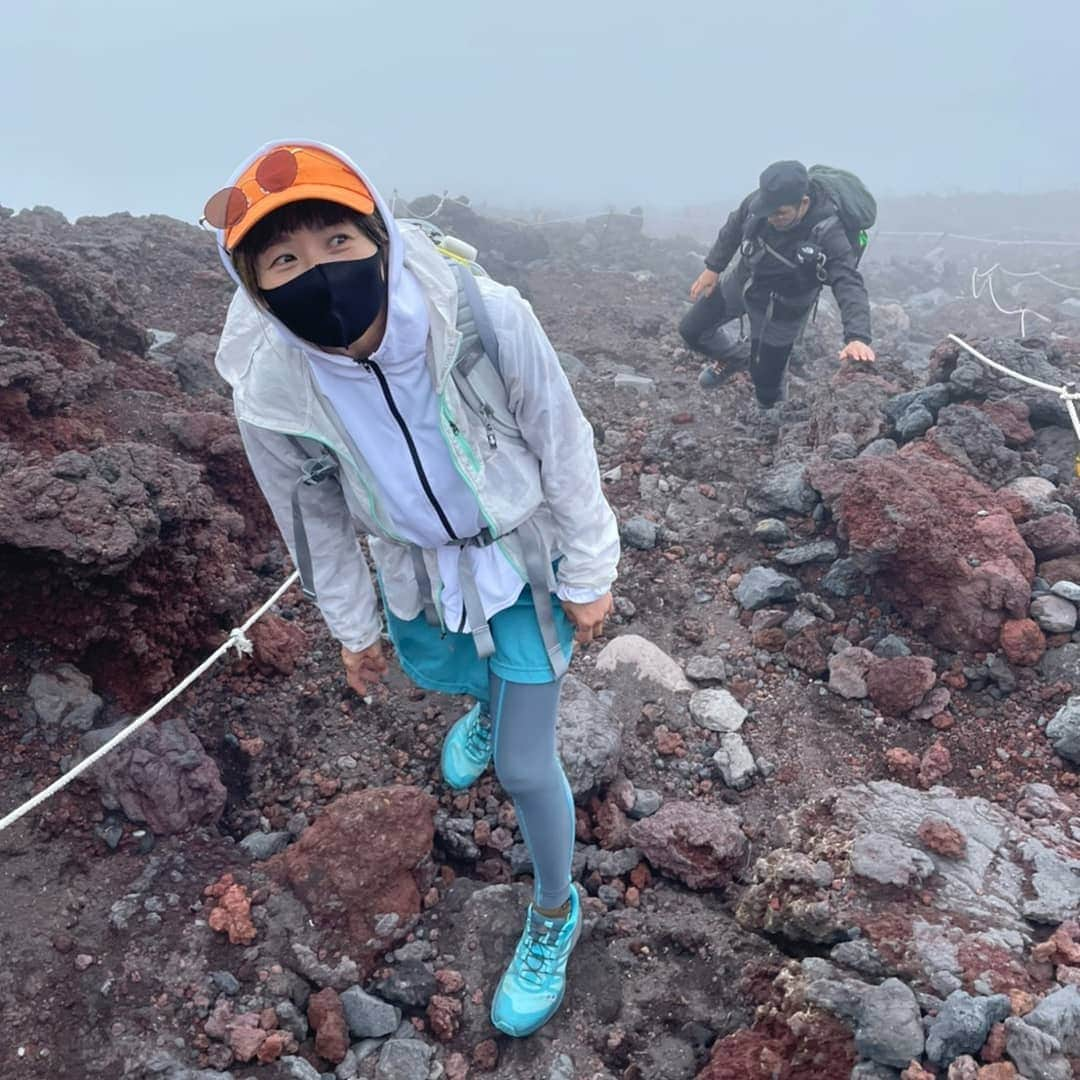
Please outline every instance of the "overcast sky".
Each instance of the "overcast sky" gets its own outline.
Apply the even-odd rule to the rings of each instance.
[[[247,0],[35,0],[6,6],[0,39],[1,133],[0,204],[17,207],[47,203],[67,213],[161,212],[192,220],[242,156],[270,138],[309,137],[335,143],[356,158],[386,195],[448,190],[512,207],[704,203],[746,193],[768,161],[790,156],[852,168],[880,195],[961,189],[1035,191],[1080,185],[1080,4],[1075,0],[786,0],[549,0],[529,4],[505,0]]]

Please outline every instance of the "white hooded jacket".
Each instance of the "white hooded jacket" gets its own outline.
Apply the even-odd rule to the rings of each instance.
[[[409,546],[420,544],[439,615],[453,630],[465,625],[454,571],[459,548],[439,531],[432,501],[418,496],[418,473],[400,429],[402,421],[426,447],[420,455],[431,492],[455,530],[486,527],[499,544],[469,551],[487,617],[514,602],[526,580],[520,543],[513,530],[527,520],[535,525],[553,559],[561,557],[557,579],[549,582],[562,599],[586,602],[606,593],[615,577],[619,551],[616,521],[603,495],[590,428],[578,406],[555,353],[529,307],[515,290],[481,278],[477,283],[499,342],[502,383],[521,438],[489,439],[483,418],[466,406],[451,374],[459,352],[457,281],[448,264],[421,229],[398,226],[374,188],[347,157],[331,147],[315,143],[340,158],[365,181],[390,232],[388,333],[372,358],[383,378],[295,337],[240,285],[229,310],[215,364],[232,389],[235,410],[251,466],[295,561],[291,500],[305,457],[288,436],[317,441],[340,461],[339,478],[305,489],[303,506],[318,604],[332,633],[350,650],[364,649],[378,638],[381,628],[375,593],[355,532],[366,532],[389,607],[400,619],[416,618],[423,605]],[[426,378],[419,374],[418,332],[426,338]],[[384,381],[395,407],[388,409],[376,381]],[[253,160],[280,142],[263,148],[237,168],[237,177]],[[224,265],[238,283],[231,259],[219,243]],[[364,396],[371,392],[371,417],[364,416]],[[355,390],[340,380],[358,380]],[[416,310],[419,296],[427,313]]]

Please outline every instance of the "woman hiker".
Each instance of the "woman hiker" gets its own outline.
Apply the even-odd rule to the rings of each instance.
[[[443,779],[458,791],[472,785],[494,758],[496,776],[511,797],[534,865],[535,891],[518,945],[492,999],[491,1021],[508,1035],[527,1036],[551,1019],[564,996],[567,961],[582,928],[578,895],[570,883],[576,814],[556,748],[557,703],[573,640],[586,644],[604,631],[619,554],[617,523],[603,495],[591,432],[545,333],[523,297],[443,255],[420,227],[398,224],[373,186],[344,154],[322,143],[269,143],[247,159],[205,208],[227,270],[237,283],[217,354],[216,367],[232,388],[235,412],[249,462],[305,584],[337,640],[350,687],[365,696],[385,672],[378,601],[356,534],[367,534],[390,636],[405,674],[424,689],[473,696],[478,704],[450,728],[441,753]]]

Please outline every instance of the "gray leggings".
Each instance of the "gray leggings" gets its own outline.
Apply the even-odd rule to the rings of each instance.
[[[493,731],[495,771],[500,783],[513,801],[519,826],[535,867],[534,903],[548,909],[560,907],[569,896],[575,835],[574,801],[556,749],[556,728],[560,681],[540,684],[512,683],[490,674],[490,710]]]

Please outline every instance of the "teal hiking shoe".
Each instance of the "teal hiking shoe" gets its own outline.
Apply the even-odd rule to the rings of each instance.
[[[581,910],[577,891],[571,887],[569,916],[561,920],[544,919],[531,904],[526,917],[525,927],[512,959],[499,984],[492,1002],[491,1017],[493,1025],[506,1034],[517,1037],[530,1035],[544,1025],[558,1010],[565,994],[567,961],[577,942],[581,931]]]
[[[456,790],[464,790],[472,786],[488,767],[492,757],[492,733],[491,722],[482,705],[478,703],[455,723],[444,740],[441,757],[441,768],[444,779],[448,785]]]

